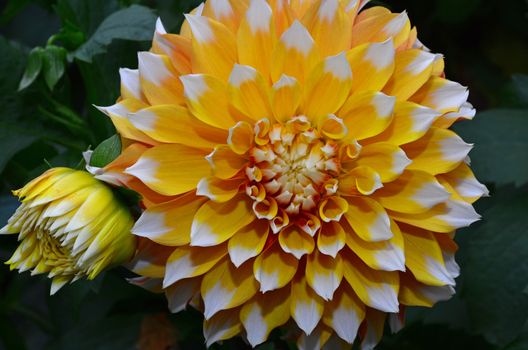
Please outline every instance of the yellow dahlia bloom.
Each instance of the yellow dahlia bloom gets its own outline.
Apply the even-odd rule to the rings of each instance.
[[[146,196],[145,210],[131,231],[143,239],[131,268],[152,281],[140,280],[146,286],[161,280],[173,312],[182,309],[190,302],[205,314],[204,334],[208,344],[241,334],[254,346],[265,341],[271,330],[292,320],[301,349],[353,343],[358,335],[365,350],[378,343],[388,314],[391,325],[397,328],[405,305],[429,306],[452,295],[458,268],[454,260],[454,231],[479,219],[471,204],[487,191],[474,177],[466,160],[471,147],[448,128],[457,120],[475,116],[465,87],[444,78],[442,55],[432,54],[419,42],[406,13],[395,14],[380,6],[361,10],[367,0],[208,0],[187,16],[180,34],[168,34],[158,21],[151,51],[138,53],[139,69],[121,69],[121,99],[113,106],[100,108],[111,118],[121,136],[136,145],[121,156],[132,164],[123,171],[123,182]]]
[[[127,208],[116,199],[110,188],[92,177],[89,173],[65,168],[52,168],[14,193],[22,202],[5,227],[0,230],[0,234],[19,234],[20,245],[7,263],[13,269],[17,269],[21,272],[31,270],[32,274],[46,273],[52,280],[51,295],[65,284],[85,276],[89,279],[93,279],[106,267],[119,264],[129,260],[135,250],[135,236],[129,233],[134,221]]]

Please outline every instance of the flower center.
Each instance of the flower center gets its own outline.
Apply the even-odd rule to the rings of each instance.
[[[319,200],[325,196],[334,194],[337,190],[337,178],[340,168],[340,164],[338,156],[338,146],[335,141],[324,138],[317,129],[313,127],[305,117],[301,116],[292,119],[284,125],[278,124],[271,125],[266,121],[261,120],[256,126],[255,147],[250,151],[251,158],[246,174],[250,181],[246,188],[248,195],[256,200],[254,207],[257,216],[272,219],[283,211],[290,216],[313,211],[317,206]]]

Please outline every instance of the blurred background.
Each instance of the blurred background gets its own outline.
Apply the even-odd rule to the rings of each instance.
[[[528,344],[528,2],[524,0],[395,0],[382,3],[394,11],[407,10],[413,24],[417,26],[420,40],[433,51],[445,54],[447,77],[470,87],[470,100],[480,112],[473,122],[460,122],[455,128],[465,140],[477,144],[470,155],[477,177],[488,185],[492,196],[478,202],[477,207],[484,220],[457,234],[460,250],[456,257],[462,268],[455,297],[430,309],[412,308],[407,312],[407,327],[396,335],[386,334],[378,349],[432,349],[527,350]],[[137,67],[136,51],[148,49],[156,18],[160,15],[168,31],[177,32],[183,15],[200,1],[155,0],[0,0],[0,227],[4,224],[18,204],[9,193],[51,166],[78,166],[81,152],[114,134],[112,124],[92,105],[110,105],[117,99],[119,88],[118,67]],[[192,310],[174,315],[168,313],[163,295],[150,294],[124,281],[127,271],[117,269],[106,273],[91,283],[80,281],[64,288],[54,296],[49,296],[49,281],[44,278],[11,272],[3,263],[0,267],[0,349],[160,349],[198,349],[203,347],[200,315]],[[292,349],[286,333],[275,331],[270,342],[259,349]],[[0,261],[6,261],[15,249],[16,237],[0,237]],[[238,338],[212,347],[216,349],[243,349],[247,346]]]

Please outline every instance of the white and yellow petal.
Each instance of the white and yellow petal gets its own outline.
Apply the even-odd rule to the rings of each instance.
[[[332,300],[335,291],[339,288],[343,275],[343,263],[340,255],[336,255],[335,258],[316,251],[307,258],[306,265],[306,280],[313,290],[325,301]]]
[[[131,231],[134,235],[147,238],[159,244],[170,246],[180,246],[190,243],[190,236],[192,220],[196,212],[206,200],[197,198],[193,195],[185,195],[168,202],[150,207],[145,210],[135,224]]]
[[[352,84],[351,92],[369,91],[380,91],[388,82],[394,70],[394,58],[395,52],[393,40],[390,39],[380,43],[368,43],[353,48],[346,53],[347,60],[349,61],[354,76]]]
[[[195,189],[198,183],[202,178],[210,175],[211,171],[209,164],[205,158],[206,154],[203,150],[186,146],[179,144],[166,144],[151,148],[144,152],[135,164],[125,170],[126,173],[135,176],[156,192],[165,195],[177,195]]]
[[[253,347],[265,341],[272,330],[286,323],[290,317],[290,292],[289,288],[283,288],[278,290],[265,293],[244,304],[240,313],[240,318],[246,331],[248,341]]]
[[[318,120],[330,114],[334,114],[342,106],[349,94],[352,82],[352,72],[344,54],[337,54],[339,55],[329,57],[324,60],[315,67],[307,78],[304,94],[304,101],[301,109],[304,115],[313,120]]]
[[[220,311],[234,308],[243,304],[255,295],[259,288],[259,284],[253,277],[252,267],[250,263],[245,264],[237,268],[228,259],[224,259],[204,276],[201,285],[201,294],[204,304],[204,316],[207,321]]]
[[[297,270],[298,260],[292,255],[283,251],[279,246],[275,245],[264,250],[255,260],[254,265],[254,274],[256,279],[260,284],[260,291],[263,293],[282,288],[291,281]]]
[[[233,33],[223,24],[206,16],[186,15],[186,19],[189,23],[192,34],[192,60],[193,71],[212,75],[225,81],[229,75],[233,64],[237,62],[237,50],[236,39]]]
[[[221,245],[213,247],[205,247],[199,248],[186,245],[181,247],[176,248],[168,258],[166,264],[166,268],[163,282],[163,286],[166,287],[174,283],[184,279],[203,275],[213,268],[227,253],[227,245]]]
[[[236,232],[256,219],[251,209],[251,205],[246,196],[242,194],[224,203],[208,201],[201,206],[195,214],[191,229],[191,239],[190,244],[193,246],[199,246],[203,247],[214,246],[224,242],[233,236]]]
[[[302,84],[315,65],[319,62],[320,56],[319,51],[313,39],[308,31],[299,21],[295,20],[287,30],[282,34],[273,51],[272,56],[271,77],[274,82],[278,81],[283,74],[296,78]]]

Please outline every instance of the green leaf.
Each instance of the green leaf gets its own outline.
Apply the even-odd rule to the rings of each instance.
[[[9,0],[7,4],[0,15],[0,25],[3,25],[7,23],[14,17],[24,9],[31,3],[31,0]]]
[[[35,47],[31,52],[28,58],[28,62],[23,76],[20,82],[18,89],[19,91],[24,89],[33,83],[36,79],[41,71],[43,58],[43,49],[39,47]]]
[[[85,42],[86,38],[84,33],[70,21],[66,20],[58,33],[54,35],[48,40],[48,44],[54,43],[58,40],[67,50],[71,51],[75,50]]]
[[[104,167],[118,157],[121,152],[121,141],[119,135],[114,135],[104,141],[94,149],[90,162],[90,166],[100,167]]]
[[[25,342],[24,336],[18,331],[16,326],[8,319],[2,315],[0,315],[0,348],[3,348],[13,350],[23,350],[27,349]]]
[[[437,324],[426,325],[419,323],[415,323],[407,326],[398,333],[386,336],[382,340],[378,346],[376,346],[376,350],[425,350],[465,350],[469,349],[488,350],[494,350],[495,348],[484,340],[481,336],[472,335],[459,330],[450,329],[447,325]]]
[[[119,10],[119,3],[115,0],[92,0],[88,1],[84,0],[59,0],[55,6],[55,10],[62,22],[64,26],[70,25],[79,29],[87,37],[91,36],[96,30],[100,23],[108,16],[112,13]]]
[[[138,314],[125,315],[111,316],[93,323],[80,325],[60,337],[56,344],[54,344],[48,349],[61,350],[77,349],[80,350],[90,350],[94,349],[105,350],[119,350],[134,349],[139,338],[140,325],[144,315]]]
[[[19,123],[15,124],[0,121],[0,149],[2,150],[0,153],[0,173],[2,173],[8,161],[19,151],[27,147],[37,140],[41,135],[37,134],[34,130],[26,129]]]
[[[86,43],[79,48],[75,53],[75,57],[83,61],[88,62],[92,61],[93,56],[106,52],[106,48],[113,40],[117,39],[139,41],[147,41],[152,39],[156,18],[154,12],[145,6],[133,5],[131,7],[115,12],[105,19]]]
[[[53,90],[54,87],[63,75],[65,71],[65,67],[66,57],[67,53],[65,49],[54,45],[48,45],[44,50],[42,54],[43,64],[44,76],[46,83],[50,90]]]
[[[476,143],[470,155],[472,160],[472,167],[478,178],[482,181],[499,185],[513,183],[520,186],[528,182],[528,163],[527,159],[528,149],[528,110],[502,109],[496,109],[483,112],[478,114],[473,121],[457,123],[454,128],[466,142]]]
[[[513,342],[504,348],[504,350],[524,350],[528,349],[528,331],[525,331]]]
[[[512,77],[514,87],[522,105],[524,106],[528,106],[528,75],[518,74],[517,74]]]
[[[528,282],[528,214],[528,194],[526,189],[511,190],[515,193],[511,198],[499,193],[508,191],[503,188],[499,188],[498,195],[488,200],[494,204],[482,214],[484,219],[482,223],[474,228],[467,230],[461,234],[470,236],[462,274],[465,278],[461,296],[467,303],[469,315],[473,329],[481,333],[492,343],[503,346],[509,343],[519,335],[528,317],[528,295],[522,292]]]
[[[3,227],[6,223],[9,218],[14,212],[15,211],[19,204],[19,203],[15,197],[11,195],[7,195],[3,196],[0,196],[0,227]]]

